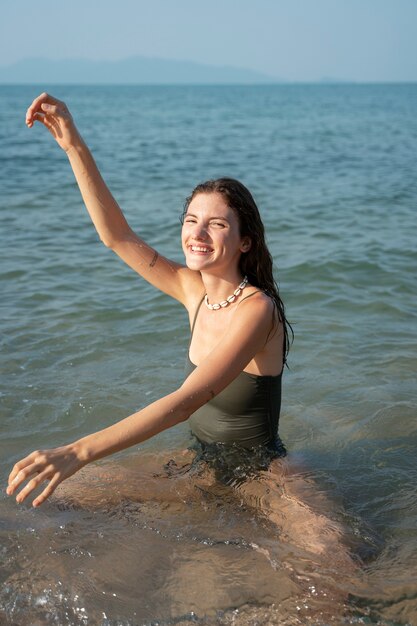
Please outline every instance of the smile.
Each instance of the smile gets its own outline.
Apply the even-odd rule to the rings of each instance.
[[[196,246],[192,245],[190,246],[189,246],[192,252],[203,253],[211,253],[213,250],[211,248],[204,246]]]

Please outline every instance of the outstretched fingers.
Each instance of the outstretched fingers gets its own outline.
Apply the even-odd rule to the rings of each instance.
[[[32,503],[34,507],[40,506],[46,499],[50,497],[62,480],[59,474],[56,474],[50,481],[43,491],[34,499]]]
[[[47,469],[51,470],[50,464],[43,453],[39,451],[35,451],[14,465],[14,466],[9,476],[8,482],[8,486],[6,491],[8,495],[12,495],[27,479],[36,474],[40,475]]]
[[[40,463],[33,463],[15,472],[13,471],[9,479],[9,483],[6,494],[11,495],[16,492],[25,481],[31,478],[16,496],[16,502],[20,504],[25,500],[30,493],[31,493],[46,481],[49,481],[49,483],[42,492],[37,496],[33,502],[33,506],[39,506],[48,496],[52,494],[56,487],[61,481],[61,476],[52,465],[47,465]]]
[[[33,452],[15,465],[9,477],[7,491],[8,496],[16,493],[16,501],[21,504],[29,494],[40,487],[44,490],[33,501],[33,506],[40,506],[53,492],[57,485],[80,469],[86,463],[79,456],[79,449],[74,443],[61,447]]]
[[[32,453],[15,464],[9,476],[8,481],[7,494],[11,496],[19,486],[32,472],[37,470],[33,467],[37,465],[34,462],[36,453]]]
[[[51,473],[53,472],[52,468],[48,468],[42,472],[40,472],[35,476],[29,480],[29,481],[21,491],[20,491],[16,497],[16,502],[20,504],[25,500],[27,496],[43,483],[45,481],[51,478]]]

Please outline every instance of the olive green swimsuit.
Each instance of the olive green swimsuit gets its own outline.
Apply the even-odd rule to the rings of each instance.
[[[285,454],[285,448],[278,435],[278,426],[281,402],[281,386],[282,372],[275,376],[255,375],[242,371],[226,388],[191,415],[189,421],[192,432],[201,443],[213,443],[236,444],[245,448],[250,448],[261,445],[280,454]],[[186,377],[197,367],[191,361],[188,353],[186,367]],[[196,321],[201,306],[200,302],[193,322],[191,333],[192,338]]]

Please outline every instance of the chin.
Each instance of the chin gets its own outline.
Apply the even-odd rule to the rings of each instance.
[[[190,270],[199,271],[203,271],[205,268],[204,264],[197,262],[194,260],[186,260],[186,264],[187,266]]]
[[[200,256],[194,256],[190,254],[186,254],[188,255],[185,255],[185,262],[188,268],[191,269],[196,270],[200,270],[204,268],[207,264],[207,259]]]

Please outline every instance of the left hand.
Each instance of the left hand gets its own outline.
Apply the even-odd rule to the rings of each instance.
[[[71,444],[52,449],[41,451],[35,451],[17,463],[15,465],[9,477],[7,490],[6,491],[8,495],[13,495],[25,481],[29,480],[24,487],[19,492],[16,497],[16,501],[20,503],[24,501],[28,495],[45,482],[49,481],[47,485],[43,490],[33,501],[33,506],[36,507],[42,504],[55,490],[60,483],[72,475],[84,466],[86,463],[81,461],[75,445]]]

